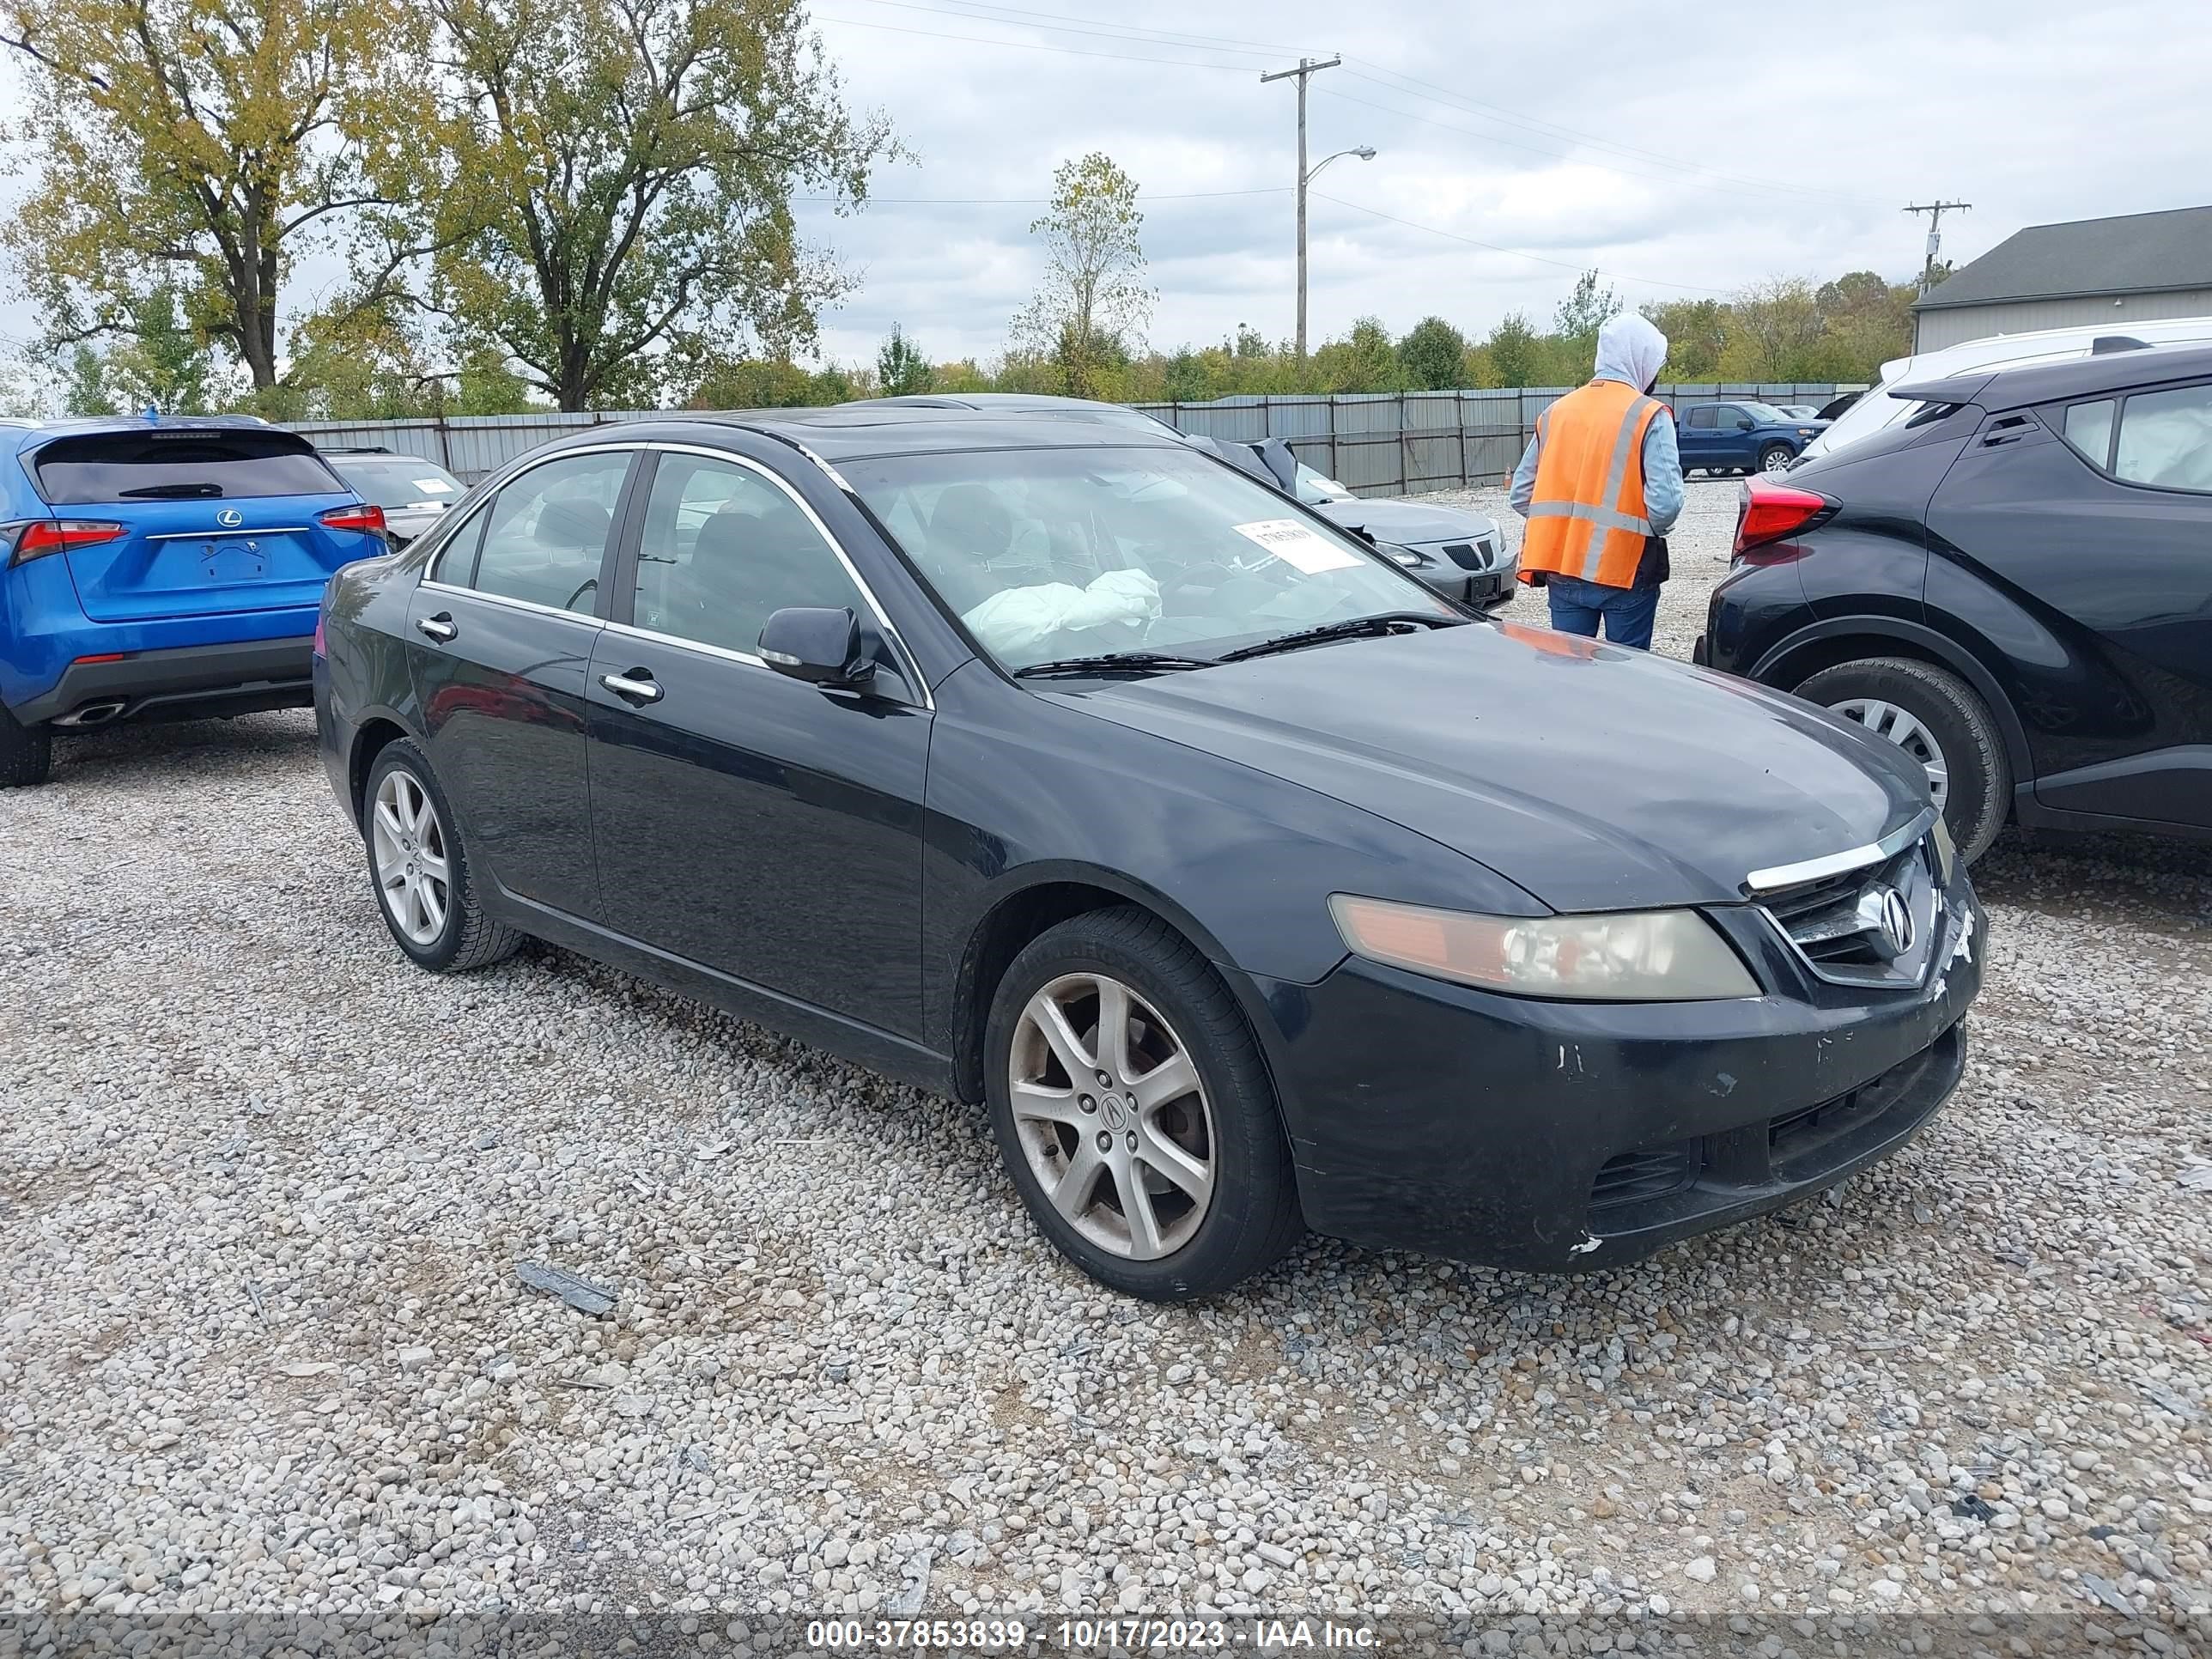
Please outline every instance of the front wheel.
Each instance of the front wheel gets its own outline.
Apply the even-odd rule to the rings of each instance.
[[[1109,1288],[1153,1301],[1182,1301],[1223,1291],[1279,1260],[1303,1231],[1291,1162],[1273,1088],[1249,1024],[1204,957],[1157,917],[1132,907],[1078,915],[1045,933],[1018,956],[997,988],[986,1033],[986,1078],[992,1121],[1003,1158],[1037,1225],[1063,1254]]]
[[[1769,476],[1778,475],[1788,471],[1795,457],[1795,452],[1785,444],[1778,443],[1770,445],[1760,450],[1758,464],[1759,472]]]
[[[9,710],[0,707],[0,787],[39,786],[50,781],[52,768],[52,740],[50,732],[43,726],[25,727]]]
[[[399,740],[380,751],[367,781],[363,830],[369,870],[383,918],[396,944],[419,966],[435,973],[456,972],[490,965],[514,954],[524,935],[486,915],[453,813],[423,753],[411,742]]]
[[[1839,665],[1813,675],[1796,688],[1796,693],[1897,745],[1922,766],[1932,802],[1942,811],[1963,860],[1972,862],[1984,852],[2006,822],[2011,776],[2001,733],[1987,705],[1966,682],[1948,671],[1916,659],[1875,659]]]

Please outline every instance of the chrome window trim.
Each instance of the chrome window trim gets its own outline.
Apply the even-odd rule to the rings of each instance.
[[[1937,811],[1931,804],[1906,823],[1875,842],[1842,852],[1751,872],[1745,879],[1744,890],[1747,895],[1756,895],[1827,878],[1879,863],[1894,856],[1932,830]]]
[[[311,527],[305,525],[283,525],[249,529],[219,529],[203,532],[182,532],[150,534],[143,538],[149,542],[177,539],[195,540],[307,532]]]
[[[934,697],[919,663],[872,588],[836,537],[815,510],[789,482],[763,463],[732,451],[667,441],[650,441],[631,447],[663,453],[684,454],[730,465],[754,472],[786,495],[802,513],[848,576],[899,661],[903,676],[908,679],[925,709],[934,712]],[[646,637],[701,649],[764,668],[768,665],[757,655],[629,625],[609,623],[607,626]]]
[[[609,622],[605,624],[606,631],[624,636],[697,652],[713,657],[766,670],[769,667],[764,659],[757,654],[628,624]]]
[[[570,448],[517,466],[514,471],[490,480],[482,503],[463,518],[463,522],[472,520],[479,512],[486,512],[509,484],[540,467],[580,456],[610,453],[636,454],[646,446],[611,441]],[[460,532],[458,523],[430,555],[422,580],[424,586],[432,584],[453,540]],[[435,584],[450,591],[481,592],[477,589],[436,580]],[[553,614],[572,615],[576,613],[558,611]]]
[[[599,628],[611,626],[595,614],[544,605],[537,602],[447,583],[426,576],[418,581],[417,588],[449,593],[520,611],[563,618]]]

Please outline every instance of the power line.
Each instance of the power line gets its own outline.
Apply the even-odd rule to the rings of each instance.
[[[1163,46],[1235,52],[1245,55],[1273,58],[1297,49],[1292,47],[1109,23],[1055,13],[1037,12],[1009,6],[981,3],[979,0],[954,0],[957,9],[927,3],[922,0],[860,0],[867,3],[985,22],[1030,27],[1051,32],[1086,35]]]
[[[1355,105],[1483,142],[1562,161],[1583,161],[1601,170],[1646,182],[1671,184],[1676,182],[1650,173],[1633,171],[1617,163],[1593,157],[1577,157],[1568,151],[1546,148],[1481,131],[1340,92],[1323,92],[1318,95]],[[1816,198],[1781,198],[1765,191],[1715,182],[1709,178],[1696,180],[1706,190],[1781,204],[1784,200],[1805,206],[1817,205]]]
[[[878,197],[870,195],[856,204],[862,207],[882,205],[1029,205],[1050,204],[1054,198],[909,198]],[[1220,191],[1187,192],[1139,192],[1139,206],[1152,202],[1212,199],[1288,193],[1290,185]],[[791,199],[807,203],[834,204],[847,202],[847,198],[830,196],[797,196]]]
[[[1059,46],[1043,42],[1026,42],[954,33],[816,13],[819,21],[908,35],[1071,56],[1169,66],[1235,71],[1241,74],[1250,73],[1250,64],[1212,63],[1184,58],[1145,57]]]
[[[1582,262],[1564,260],[1491,243],[1434,226],[1419,223],[1316,191],[1316,197],[1382,220],[1490,251],[1578,271],[1589,268]],[[1724,295],[1729,290],[1638,276],[1616,271],[1604,272],[1619,281],[1707,295]]]
[[[1869,198],[1850,197],[1819,187],[1729,174],[1658,151],[1645,149],[1511,110],[1391,70],[1371,60],[1355,58],[1351,62],[1364,64],[1388,80],[1350,68],[1347,74],[1392,91],[1455,107],[1486,118],[1683,171],[1692,172],[1747,187],[1851,202],[1859,205],[1875,205]]]

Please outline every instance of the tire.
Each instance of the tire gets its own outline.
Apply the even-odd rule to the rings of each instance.
[[[459,972],[492,965],[514,954],[526,936],[485,913],[453,810],[426,758],[415,744],[396,740],[378,753],[365,787],[362,835],[368,870],[380,914],[395,943],[416,965],[436,974]],[[445,872],[442,883],[432,872],[441,864]]]
[[[1787,471],[1796,453],[1785,443],[1771,443],[1760,450],[1758,459],[1758,471],[1761,475],[1771,476]]]
[[[1929,765],[1922,747],[1931,743],[1943,777],[1940,787],[1931,772],[1931,795],[1940,792],[1944,817],[1962,860],[1971,863],[1984,852],[2008,819],[2012,779],[2001,732],[1988,706],[1969,684],[1952,672],[1914,659],[1873,659],[1839,665],[1814,674],[1796,687],[1796,693],[1905,746]],[[1914,726],[1921,735],[1911,742]]]
[[[44,726],[27,727],[16,720],[10,712],[0,707],[0,788],[35,787],[48,782],[52,770],[52,737]]]
[[[993,1126],[1005,1164],[1039,1229],[1072,1261],[1108,1288],[1150,1301],[1180,1302],[1220,1293],[1278,1261],[1304,1231],[1275,1093],[1249,1023],[1200,952],[1156,916],[1131,906],[1077,915],[1042,934],[1017,957],[996,988],[985,1035],[986,1089]],[[1121,1056],[1099,1053],[1110,984],[1127,998]],[[1048,1000],[1063,1014],[1057,1037],[1048,1036],[1036,1010]],[[1178,1089],[1166,1076],[1177,1054],[1195,1086]],[[1017,1112],[1014,1071],[1030,1081]],[[1158,1098],[1143,1098],[1144,1085],[1157,1079]],[[1104,1064],[1109,1085],[1093,1088]],[[1078,1065],[1062,1061],[1073,1042]],[[1130,1213],[1139,1204],[1147,1225]]]

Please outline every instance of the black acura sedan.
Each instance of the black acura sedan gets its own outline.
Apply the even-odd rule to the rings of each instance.
[[[1304,1230],[1534,1270],[1603,1267],[1823,1188],[1898,1147],[1929,1120],[1961,1073],[1961,1018],[1979,987],[1979,913],[1914,764],[1895,749],[1790,698],[1635,652],[1470,617],[1322,518],[1171,437],[963,412],[867,408],[629,424],[541,447],[484,483],[416,546],[341,572],[328,594],[314,672],[324,760],[399,950],[434,972],[494,963],[529,934],[610,961],[926,1088],[986,1103],[1006,1167],[1042,1231],[1100,1281],[1162,1300],[1217,1292],[1274,1261]]]

